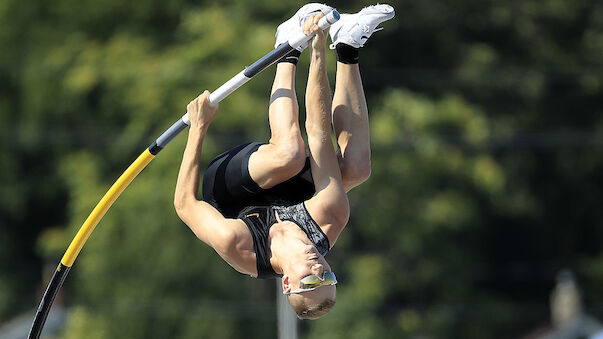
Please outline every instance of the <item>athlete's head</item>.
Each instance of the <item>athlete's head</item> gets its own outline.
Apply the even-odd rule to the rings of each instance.
[[[324,285],[312,290],[288,294],[288,301],[295,312],[300,319],[317,319],[328,313],[335,304],[336,298],[336,290],[335,285]]]
[[[282,283],[283,293],[288,294],[288,299],[291,306],[301,319],[314,319],[319,318],[328,313],[335,303],[336,296],[335,277],[329,265],[325,259],[318,251],[315,246],[307,241],[291,241],[289,245],[287,258],[288,260],[287,264],[283,265],[283,274]]]

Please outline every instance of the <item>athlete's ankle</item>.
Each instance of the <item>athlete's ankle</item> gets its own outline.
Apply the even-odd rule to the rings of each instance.
[[[297,65],[298,60],[300,55],[301,55],[301,52],[295,49],[292,50],[292,51],[276,62],[279,63],[290,63],[294,65]]]
[[[359,48],[356,48],[344,43],[338,43],[336,46],[337,61],[346,64],[358,64],[359,60]]]

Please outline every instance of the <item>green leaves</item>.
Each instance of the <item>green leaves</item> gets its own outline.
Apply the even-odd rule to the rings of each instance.
[[[361,68],[370,109],[372,148],[372,177],[350,193],[352,219],[327,259],[339,277],[337,306],[322,321],[304,322],[301,333],[308,337],[355,338],[453,337],[466,338],[517,337],[526,329],[546,322],[547,292],[559,267],[575,268],[589,306],[601,303],[601,191],[603,167],[601,148],[603,61],[603,8],[600,2],[559,0],[510,2],[456,1],[400,1],[393,4],[398,15],[371,38],[361,52]],[[300,3],[267,0],[207,2],[139,0],[135,2],[58,0],[53,2],[0,0],[0,166],[3,178],[0,193],[0,263],[7,274],[0,276],[0,320],[31,309],[37,302],[43,262],[54,266],[88,214],[114,181],[143,149],[185,112],[186,105],[204,89],[213,90],[272,48],[276,26],[295,12]],[[176,176],[186,138],[181,135],[144,170],[107,213],[79,256],[64,289],[70,316],[62,336],[66,338],[263,338],[275,336],[274,283],[238,275],[179,221],[171,205]],[[265,71],[224,101],[204,145],[203,166],[218,154],[241,142],[269,140],[267,101],[274,70]],[[298,65],[297,93],[303,98],[308,60],[304,53]],[[365,2],[332,3],[343,13],[358,11]],[[329,53],[328,66],[332,84],[335,73],[335,56]],[[299,115],[303,126],[304,106],[302,99]]]

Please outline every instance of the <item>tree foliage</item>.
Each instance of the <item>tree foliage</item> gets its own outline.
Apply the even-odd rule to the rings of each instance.
[[[337,306],[322,320],[302,323],[305,337],[354,338],[512,338],[548,322],[548,294],[558,270],[567,267],[577,271],[588,311],[602,318],[603,242],[603,175],[603,3],[595,1],[400,1],[393,2],[397,15],[361,49],[361,69],[369,103],[373,154],[371,179],[351,192],[352,219],[328,258],[339,279]],[[274,28],[303,4],[290,1],[154,1],[0,1],[0,167],[3,173],[0,194],[0,266],[6,274],[0,275],[0,319],[5,320],[37,305],[44,265],[54,266],[90,211],[112,183],[146,146],[183,114],[187,103],[204,89],[213,90],[273,47]],[[273,283],[238,275],[179,221],[172,207],[173,191],[185,138],[179,137],[142,172],[103,219],[78,258],[64,288],[70,312],[62,338],[263,338],[276,336]],[[241,142],[268,139],[267,104],[273,70],[265,71],[224,101],[204,145],[204,165],[215,155]],[[299,94],[304,92],[308,60],[305,52],[299,63],[297,85]],[[366,5],[358,1],[331,3],[342,12],[353,12]],[[333,84],[335,61],[333,53],[329,55],[329,75]]]

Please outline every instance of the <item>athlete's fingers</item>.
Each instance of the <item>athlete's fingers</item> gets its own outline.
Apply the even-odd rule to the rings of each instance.
[[[319,28],[318,24],[320,20],[324,15],[325,14],[320,13],[316,15],[312,18],[313,25],[312,26],[312,30],[314,34],[320,30],[320,26]]]
[[[317,25],[318,25],[318,24],[320,20],[324,15],[323,13],[318,13],[320,14],[315,15],[313,19],[314,24]]]

